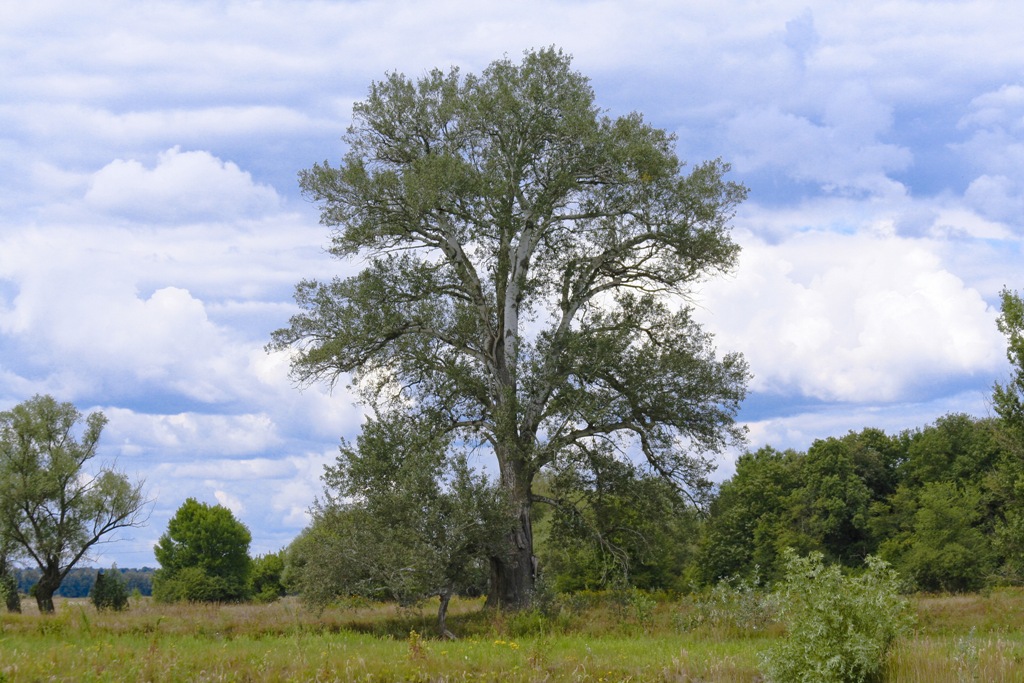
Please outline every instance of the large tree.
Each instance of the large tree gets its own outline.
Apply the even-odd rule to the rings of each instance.
[[[272,336],[271,349],[295,348],[292,369],[299,381],[335,381],[349,373],[367,401],[379,405],[398,405],[491,450],[500,468],[500,481],[517,510],[518,526],[508,539],[509,552],[492,558],[491,604],[522,606],[530,600],[535,572],[530,512],[533,480],[543,468],[577,467],[592,444],[602,440],[693,494],[702,492],[713,455],[743,435],[733,419],[746,390],[747,365],[737,353],[717,357],[710,338],[690,316],[695,285],[734,266],[739,248],[729,237],[729,222],[746,189],[723,178],[728,165],[715,160],[686,171],[674,151],[674,136],[646,123],[638,113],[612,118],[597,109],[588,79],[571,68],[569,57],[552,48],[526,54],[521,63],[497,60],[477,76],[435,70],[415,82],[397,73],[371,85],[367,99],[355,105],[346,154],[338,167],[325,162],[299,174],[303,191],[322,206],[322,222],[333,229],[330,253],[364,266],[357,275],[325,282],[301,281],[295,295],[301,311]]]
[[[140,526],[145,523],[147,502],[143,496],[141,483],[133,483],[122,473],[106,466],[90,472],[86,465],[96,456],[99,439],[107,418],[97,411],[84,419],[72,403],[60,403],[50,396],[36,396],[0,414],[0,537],[5,537],[16,545],[20,553],[38,565],[41,575],[35,587],[35,596],[40,612],[53,612],[53,595],[72,568],[98,543],[120,529]]]

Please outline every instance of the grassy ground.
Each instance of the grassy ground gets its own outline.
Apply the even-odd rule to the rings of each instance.
[[[482,611],[479,601],[455,601],[448,626],[462,637],[457,642],[431,639],[434,615],[429,604],[421,610],[402,610],[392,606],[350,605],[312,615],[291,599],[265,606],[160,606],[143,599],[123,613],[97,613],[86,600],[60,601],[55,616],[41,617],[26,600],[24,615],[0,615],[0,681],[456,681],[758,681],[758,654],[784,634],[776,625],[752,631],[736,626],[700,626],[683,631],[679,626],[687,622],[686,606],[666,601],[637,605],[595,596],[567,605],[554,619],[535,614],[505,615]],[[889,681],[1024,681],[1024,591],[1006,590],[975,596],[922,597],[915,600],[919,623],[914,634],[900,643],[888,664]]]

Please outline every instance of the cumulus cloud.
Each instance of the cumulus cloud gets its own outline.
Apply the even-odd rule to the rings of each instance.
[[[924,385],[944,377],[994,372],[1001,359],[1001,341],[994,327],[994,313],[979,293],[946,269],[927,243],[878,235],[807,232],[775,246],[756,240],[745,241],[739,267],[733,279],[714,283],[707,291],[707,325],[717,333],[721,347],[742,350],[750,361],[754,375],[752,390],[777,394],[795,393],[828,401],[894,401],[908,398]]]
[[[960,129],[972,131],[970,138],[964,142],[951,145],[960,153],[969,168],[984,171],[972,180],[965,193],[965,199],[970,207],[985,216],[1003,222],[1019,233],[1024,234],[1024,85],[1006,85],[997,90],[980,95],[972,100],[969,111],[960,121]]]
[[[236,517],[240,517],[245,510],[245,506],[238,497],[221,490],[216,490],[213,495],[220,505],[229,509]]]
[[[95,174],[85,197],[87,204],[109,212],[152,222],[176,222],[199,219],[209,220],[274,212],[278,207],[278,198],[273,188],[254,183],[251,176],[233,163],[223,161],[204,151],[182,152],[177,146],[160,154],[152,170],[133,160],[115,160]]]
[[[165,459],[179,461],[183,458],[208,457],[226,457],[267,451],[282,444],[280,430],[267,413],[232,415],[194,413],[162,414],[138,413],[128,409],[114,407],[105,409],[104,413],[110,420],[104,439],[107,448],[113,448],[123,456],[133,457],[160,452]]]

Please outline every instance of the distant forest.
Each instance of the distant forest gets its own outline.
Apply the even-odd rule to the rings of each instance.
[[[109,572],[109,568],[100,569],[87,567],[72,569],[54,595],[69,598],[88,597],[95,582],[98,571]],[[152,592],[152,579],[154,568],[144,567],[140,569],[114,569],[121,573],[129,592],[137,591],[144,596],[150,596]],[[36,568],[14,568],[13,573],[20,592],[28,596],[32,587],[39,579],[41,572]]]

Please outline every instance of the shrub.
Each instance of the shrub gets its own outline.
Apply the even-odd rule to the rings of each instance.
[[[6,608],[8,612],[16,613],[21,611],[21,605],[17,582],[10,571],[0,572],[0,601]]]
[[[97,571],[96,579],[90,594],[91,599],[97,610],[104,610],[108,609],[116,611],[127,609],[129,605],[129,594],[126,583],[121,575],[120,571],[114,566],[107,573],[102,570]]]
[[[258,557],[252,562],[251,585],[250,592],[254,601],[258,603],[270,603],[285,595],[286,590],[282,582],[282,575],[285,569],[284,556],[284,550]]]
[[[753,578],[728,577],[721,580],[710,589],[689,597],[683,601],[683,610],[674,621],[680,629],[686,631],[701,627],[707,627],[737,635],[747,635],[764,630],[778,622],[777,596],[761,585],[759,573],[756,568]]]
[[[910,627],[911,619],[907,601],[899,595],[899,576],[883,560],[873,557],[867,557],[865,571],[858,576],[845,577],[839,566],[824,566],[820,552],[802,558],[790,549],[784,555],[786,573],[777,590],[779,609],[788,632],[785,640],[762,656],[762,670],[768,680],[774,683],[849,683],[878,679],[888,652],[894,641]]]

